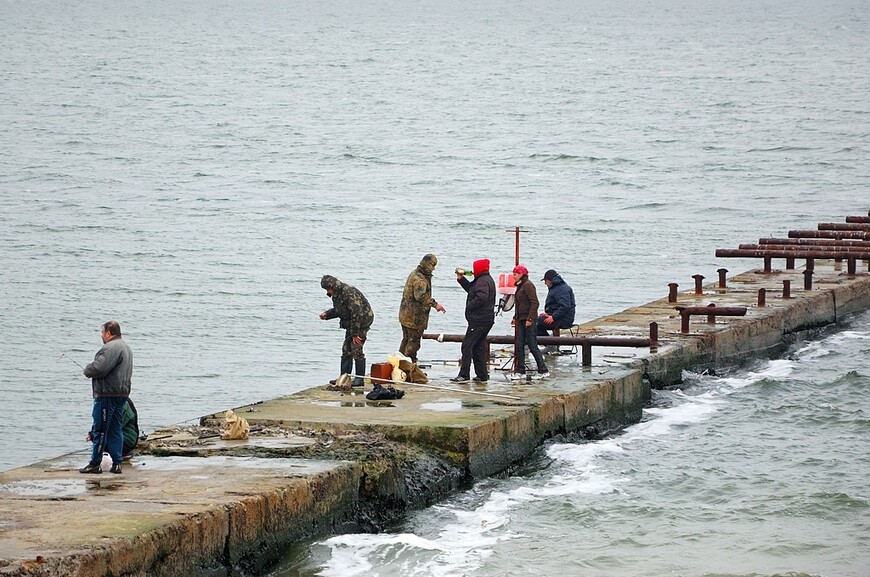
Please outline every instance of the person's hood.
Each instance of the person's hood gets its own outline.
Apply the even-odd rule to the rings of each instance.
[[[418,266],[419,270],[426,276],[431,276],[437,263],[437,257],[433,254],[430,253],[425,255],[421,260]]]
[[[474,276],[478,276],[484,273],[489,272],[490,268],[490,263],[489,259],[480,259],[473,262],[473,272]]]
[[[344,284],[336,278],[330,275],[324,275],[321,280],[321,287],[324,289],[331,289],[339,293],[344,286]]]
[[[550,282],[551,282],[552,286],[557,286],[563,284],[565,284],[565,282],[561,277],[561,276],[557,274],[552,278]]]

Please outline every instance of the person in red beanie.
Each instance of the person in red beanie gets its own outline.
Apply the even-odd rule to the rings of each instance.
[[[474,364],[475,375],[474,382],[488,382],[488,368],[486,356],[486,339],[494,324],[495,312],[496,290],[495,283],[489,273],[490,263],[489,259],[481,259],[473,262],[474,281],[469,281],[463,274],[457,273],[457,281],[467,293],[465,316],[468,326],[462,342],[460,367],[459,374],[450,380],[454,382],[469,382],[471,364]]]
[[[535,378],[546,378],[549,373],[537,342],[536,320],[538,312],[539,302],[535,287],[528,277],[528,268],[519,263],[513,270],[516,289],[515,296],[515,313],[511,323],[517,330],[516,348],[515,353],[517,372],[511,375],[512,379],[526,379],[525,350],[527,346],[537,364],[537,373]]]

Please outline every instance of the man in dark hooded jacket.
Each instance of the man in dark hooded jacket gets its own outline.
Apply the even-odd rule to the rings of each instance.
[[[549,331],[556,329],[569,328],[573,325],[575,317],[575,300],[573,290],[554,269],[550,269],[545,274],[543,279],[549,290],[545,303],[545,311],[537,318],[537,336],[547,336]]]
[[[352,382],[352,386],[364,386],[363,376],[366,372],[366,362],[363,349],[367,334],[374,320],[374,314],[365,296],[357,289],[351,285],[344,283],[329,275],[323,275],[321,282],[321,286],[332,299],[333,307],[319,314],[322,320],[328,320],[336,317],[340,319],[340,327],[346,330],[345,337],[342,348],[341,363],[341,374],[351,374],[355,365],[355,377]]]
[[[398,351],[416,363],[423,333],[428,326],[428,322],[431,309],[444,313],[446,309],[432,298],[432,287],[431,280],[434,269],[437,264],[437,257],[433,254],[426,254],[415,269],[410,273],[404,286],[402,299],[399,311],[399,320],[402,327],[403,337]]]
[[[487,259],[481,259],[473,262],[474,281],[469,281],[462,272],[457,272],[457,281],[467,293],[465,315],[468,325],[461,347],[461,356],[459,374],[450,380],[454,382],[465,382],[469,380],[471,365],[473,361],[476,376],[474,380],[480,382],[488,381],[488,368],[486,354],[486,339],[494,323],[495,311],[496,289],[494,281],[489,272],[491,262]]]

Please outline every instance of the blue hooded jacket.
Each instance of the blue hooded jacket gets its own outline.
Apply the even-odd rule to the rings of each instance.
[[[572,326],[574,322],[576,305],[573,290],[561,277],[560,275],[556,275],[551,281],[551,285],[548,292],[545,303],[545,312],[554,316],[554,327],[564,328]]]

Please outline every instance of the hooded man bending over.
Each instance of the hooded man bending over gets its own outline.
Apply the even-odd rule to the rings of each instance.
[[[364,386],[363,376],[366,372],[366,362],[363,349],[368,332],[374,320],[374,314],[368,301],[360,291],[351,285],[344,283],[329,275],[323,275],[321,282],[321,286],[332,300],[333,307],[321,313],[320,318],[325,320],[340,318],[340,327],[346,329],[345,338],[342,346],[341,363],[341,374],[351,374],[355,365],[355,377],[352,382],[352,386]],[[335,380],[330,382],[335,385]]]

